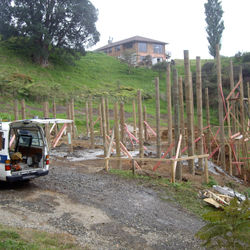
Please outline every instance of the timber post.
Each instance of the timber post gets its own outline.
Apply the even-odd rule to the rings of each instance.
[[[184,56],[185,76],[185,86],[186,102],[187,122],[187,126],[188,146],[188,156],[193,156],[194,154],[194,120],[193,122],[194,117],[193,98],[192,79],[190,68],[189,54],[189,50],[185,50],[184,52]],[[189,160],[188,163],[190,173],[193,175],[195,174],[195,169],[194,160]]]
[[[94,147],[94,130],[93,115],[93,107],[92,96],[89,101],[89,113],[90,129],[90,146],[92,150]]]
[[[178,73],[175,67],[173,70],[173,96],[174,114],[174,130],[175,148],[175,152],[177,152],[179,139],[180,139],[180,128],[179,109],[179,97],[178,78]],[[182,167],[180,162],[178,162],[173,165],[177,164],[176,171],[176,179],[181,180],[182,180]],[[174,176],[175,174],[175,169],[173,172]],[[175,181],[174,178],[173,181]]]
[[[119,120],[119,115],[118,104],[119,103],[115,102],[114,107],[114,131],[115,135],[116,151],[116,157],[120,158],[121,156],[120,141],[120,137]],[[117,164],[118,169],[121,169],[121,160],[119,160],[118,159]]]
[[[203,122],[202,103],[202,83],[201,64],[200,57],[196,57],[196,87],[197,105],[197,111],[198,129],[198,137],[202,138],[197,142],[198,148],[198,154],[201,155],[203,154],[203,139],[202,141],[203,133]],[[199,165],[199,169],[202,169],[203,167],[203,159],[199,159],[198,161]]]
[[[225,137],[224,124],[223,105],[222,94],[221,92],[223,88],[222,87],[221,68],[221,63],[219,50],[219,46],[217,43],[216,50],[216,58],[217,78],[218,96],[218,102],[219,118],[220,132],[219,130],[220,140],[220,145],[221,159],[222,167],[225,171],[226,170],[225,151]]]
[[[161,143],[160,126],[160,102],[159,85],[159,79],[160,78],[156,77],[155,82],[156,101],[156,148],[157,150],[156,154],[157,158],[160,158],[161,154]],[[145,139],[146,141],[146,136]]]
[[[171,92],[171,72],[170,63],[167,63],[166,74],[166,93],[167,107],[167,111],[168,129],[168,146],[170,147],[172,143],[172,109]],[[172,150],[170,150],[169,155],[171,158],[172,156]]]
[[[140,158],[144,158],[144,147],[143,143],[144,145],[143,136],[143,124],[142,107],[141,90],[138,90],[137,94],[138,104],[138,120],[139,136],[139,156]]]

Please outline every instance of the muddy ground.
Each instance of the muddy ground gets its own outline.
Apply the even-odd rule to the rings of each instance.
[[[74,236],[81,248],[96,249],[200,249],[200,244],[194,236],[195,232],[203,225],[202,221],[170,201],[171,197],[167,197],[165,193],[158,188],[144,186],[135,180],[126,180],[114,175],[107,174],[103,170],[103,160],[83,160],[75,162],[72,158],[67,158],[61,154],[62,157],[53,156],[49,175],[35,179],[27,183],[21,183],[12,184],[0,183],[0,223],[17,227],[31,228],[53,232],[67,233]]]

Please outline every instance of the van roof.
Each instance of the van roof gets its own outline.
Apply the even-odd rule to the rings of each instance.
[[[32,119],[18,120],[10,122],[0,122],[0,129],[3,130],[8,130],[10,125],[14,125],[12,126],[16,127],[24,125],[30,125],[35,124],[33,125],[44,124],[52,124],[57,123],[55,124],[64,123],[70,123],[74,122],[72,120],[64,119],[42,118],[40,119]]]

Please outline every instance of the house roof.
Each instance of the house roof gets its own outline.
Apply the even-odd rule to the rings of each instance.
[[[131,42],[143,42],[152,43],[163,44],[165,45],[169,43],[159,41],[157,40],[152,39],[139,36],[135,36],[133,37],[116,42],[113,43],[113,42],[97,49],[95,50],[98,51],[110,48],[116,46]]]

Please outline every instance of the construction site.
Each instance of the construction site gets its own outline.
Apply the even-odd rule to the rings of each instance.
[[[171,184],[191,182],[200,187],[216,180],[217,184],[211,189],[200,189],[200,195],[204,202],[217,208],[227,206],[236,193],[238,198],[244,200],[245,196],[232,190],[227,183],[233,183],[242,191],[249,187],[250,171],[250,150],[249,135],[250,121],[249,113],[250,107],[250,87],[248,82],[248,92],[244,94],[242,71],[238,72],[238,82],[234,82],[233,64],[231,60],[229,73],[231,92],[224,97],[221,75],[220,57],[218,52],[216,58],[218,97],[209,96],[209,87],[205,91],[205,95],[202,95],[202,79],[200,58],[196,57],[196,112],[194,112],[194,102],[192,78],[188,51],[184,51],[184,59],[185,75],[179,76],[177,70],[168,63],[166,71],[166,89],[167,115],[163,116],[160,112],[160,103],[159,78],[155,77],[155,114],[148,119],[147,109],[142,100],[140,89],[131,104],[132,113],[125,112],[123,102],[112,102],[106,97],[93,101],[90,96],[81,110],[76,110],[73,97],[65,107],[60,106],[54,101],[50,106],[48,102],[43,103],[44,118],[58,118],[58,114],[66,113],[67,118],[73,122],[60,125],[52,122],[43,126],[50,149],[50,163],[52,167],[48,177],[35,179],[27,186],[13,187],[21,192],[28,193],[27,199],[24,193],[20,196],[13,194],[14,204],[3,195],[2,199],[10,207],[15,208],[23,200],[30,203],[22,210],[27,217],[25,226],[44,230],[66,232],[76,237],[82,246],[96,247],[102,245],[108,249],[117,249],[117,246],[139,248],[139,246],[157,248],[161,246],[171,248],[199,248],[199,244],[193,235],[204,223],[200,220],[174,206],[172,207],[158,200],[155,189],[137,187],[133,180],[124,180],[109,174],[113,169],[130,171],[135,176],[146,176],[156,180],[165,179]],[[209,101],[212,97],[218,99],[219,125],[210,125],[210,108]],[[15,99],[13,107],[15,120],[19,120],[21,115],[22,120],[33,118],[27,116],[25,101],[21,99],[21,112],[18,108],[19,103]],[[38,217],[39,209],[45,209],[46,216],[37,223],[31,215],[27,215],[27,209],[33,211]],[[75,121],[76,115],[86,121],[86,127],[80,132]],[[47,214],[46,206],[51,207],[58,217]],[[184,234],[180,238],[177,244],[174,236],[178,231]],[[21,213],[16,217],[19,224],[24,225]],[[31,208],[39,200],[41,204],[40,208]],[[164,118],[167,123],[167,127],[160,125]],[[11,210],[3,219],[11,218]],[[17,224],[11,221],[10,225]],[[193,116],[197,113],[197,119]],[[171,210],[172,216],[168,215]]]

